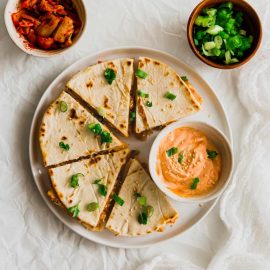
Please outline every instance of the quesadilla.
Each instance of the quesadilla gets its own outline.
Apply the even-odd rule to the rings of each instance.
[[[117,139],[113,134],[72,97],[67,92],[62,92],[58,99],[50,105],[44,115],[41,126],[39,136],[39,140],[43,156],[45,166],[49,166],[61,164],[68,161],[72,161],[82,157],[90,156],[101,152],[121,149],[127,146]]]
[[[89,67],[73,76],[66,86],[70,89],[103,117],[115,128],[127,137],[128,135],[130,100],[130,94],[133,81],[133,59],[125,58],[127,59],[118,59],[97,64]]]
[[[148,174],[137,160],[134,159],[130,161],[130,165],[125,179],[118,195],[124,202],[122,205],[115,203],[115,204],[105,227],[117,235],[124,236],[135,236],[148,234],[154,231],[163,231],[166,224],[173,224],[178,217],[178,213],[172,206],[163,193],[157,187]]]
[[[188,81],[187,77],[180,77],[175,70],[166,64],[150,58],[144,57],[140,57],[139,60],[138,69],[135,74],[137,78],[136,109],[136,125],[135,129],[136,133],[141,133],[145,131],[150,130],[156,127],[163,126],[184,117],[192,114],[200,110],[202,102],[202,99],[196,91]]]
[[[110,199],[116,183],[119,173],[129,154],[129,149],[123,150],[105,155],[98,156],[91,159],[87,159],[58,167],[49,169],[52,187],[61,203],[72,217],[77,218],[86,228],[93,230],[102,230],[109,206]],[[53,192],[49,192],[49,196],[54,202],[58,201],[53,197]]]

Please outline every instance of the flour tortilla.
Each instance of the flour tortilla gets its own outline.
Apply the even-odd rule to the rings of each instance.
[[[130,166],[128,170],[127,175],[121,188],[118,196],[125,201],[122,207],[115,202],[113,209],[106,225],[107,230],[108,229],[117,235],[124,236],[135,236],[148,234],[154,231],[162,232],[166,224],[173,224],[178,217],[178,213],[172,206],[165,196],[157,187],[138,161],[134,159],[130,161]],[[147,225],[140,224],[138,221],[138,215],[142,210],[134,194],[136,192],[147,198],[147,204],[154,207],[154,211],[152,216],[148,218]]]
[[[108,122],[125,136],[128,136],[129,115],[130,107],[130,94],[133,81],[133,59],[126,58],[124,59],[118,59],[101,63],[91,66],[75,75],[71,79],[67,84],[67,87],[75,93],[91,107],[97,111],[102,111],[102,115]],[[103,74],[108,67],[114,70],[116,74],[116,78],[111,85],[107,82]]]
[[[85,157],[105,151],[109,151],[125,147],[127,146],[120,141],[110,132],[112,139],[112,143],[108,143],[100,144],[100,138],[95,136],[88,130],[87,125],[91,123],[99,123],[103,130],[109,130],[103,125],[72,97],[67,92],[62,92],[58,99],[50,105],[44,115],[41,126],[39,135],[39,139],[44,161],[45,166],[49,166],[61,164],[65,162],[75,160],[82,157]],[[62,100],[66,103],[68,108],[66,112],[60,112],[59,105]],[[61,141],[70,146],[70,150],[66,151],[58,146]]]
[[[49,172],[53,189],[63,206],[67,209],[79,203],[79,207],[80,211],[78,216],[78,220],[89,229],[94,230],[102,230],[107,213],[110,196],[114,189],[119,173],[129,154],[129,150],[125,149],[117,152],[99,156],[91,159],[87,159],[76,162],[55,168],[49,169]],[[100,183],[107,186],[107,196],[102,196],[98,190],[98,185],[94,184],[96,179],[101,179]],[[79,173],[83,174],[83,176],[79,176],[79,187],[75,188],[70,186],[71,176]],[[98,202],[99,207],[96,211],[90,212],[87,209],[87,205],[92,202]],[[48,195],[52,199],[52,192]],[[53,201],[57,201],[54,198]]]
[[[195,113],[201,109],[202,99],[191,84],[188,82],[183,81],[176,71],[166,64],[151,58],[143,57],[139,57],[139,69],[145,71],[148,75],[145,79],[137,78],[137,89],[149,94],[149,98],[143,98],[139,96],[137,90],[136,101],[136,125],[135,130],[137,134],[157,127],[166,125],[179,119]],[[176,99],[172,101],[163,96],[169,91],[175,95],[176,95]],[[152,107],[148,107],[145,105],[146,101],[152,102]]]

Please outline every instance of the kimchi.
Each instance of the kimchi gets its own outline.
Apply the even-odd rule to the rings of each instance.
[[[81,29],[82,24],[76,9],[71,0],[21,0],[17,11],[11,15],[13,23],[18,33],[24,37],[30,47],[48,50],[54,50],[71,46],[74,39]]]

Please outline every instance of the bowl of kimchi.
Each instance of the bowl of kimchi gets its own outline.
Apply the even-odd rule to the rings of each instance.
[[[16,45],[25,52],[31,55],[42,57],[48,57],[60,54],[66,51],[75,45],[82,36],[85,28],[87,15],[83,0],[9,0],[5,10],[5,22],[7,30],[11,38]]]

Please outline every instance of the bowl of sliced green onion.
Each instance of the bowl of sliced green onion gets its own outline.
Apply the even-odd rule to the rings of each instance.
[[[249,61],[256,53],[260,45],[262,37],[262,29],[260,20],[255,10],[244,0],[233,0],[229,1],[219,0],[204,0],[194,9],[189,19],[187,29],[188,42],[196,56],[205,63],[213,67],[221,69],[231,69],[239,67]]]

